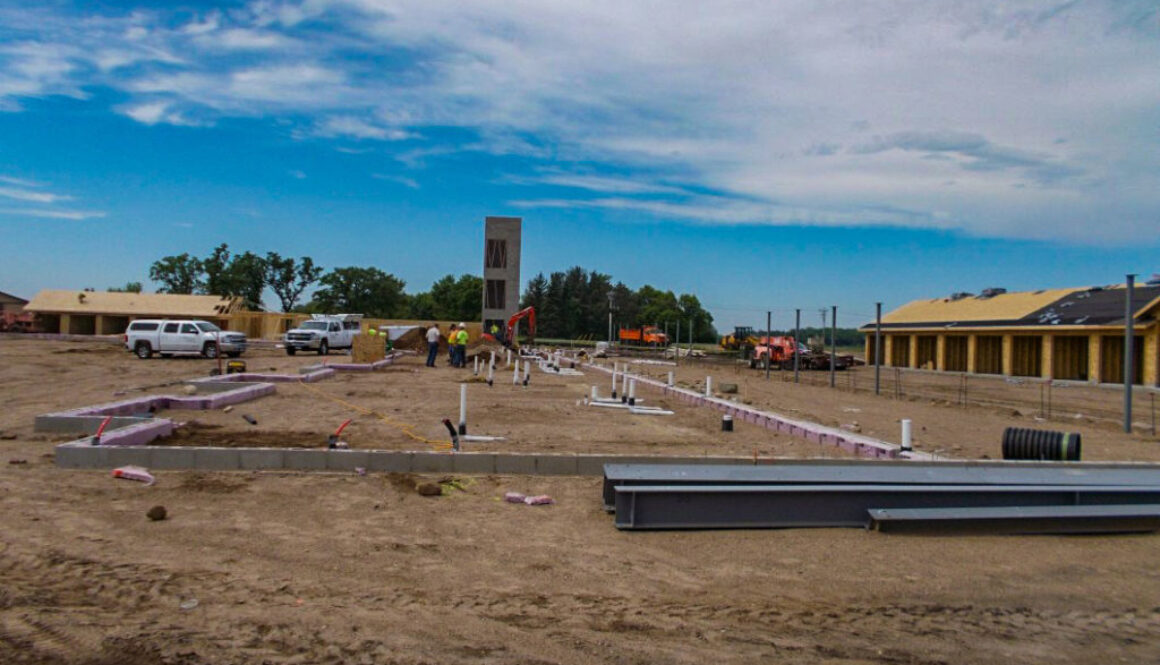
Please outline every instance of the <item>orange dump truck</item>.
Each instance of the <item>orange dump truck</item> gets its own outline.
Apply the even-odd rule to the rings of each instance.
[[[668,345],[667,335],[655,326],[646,326],[639,328],[620,328],[618,338],[621,343],[656,345]]]

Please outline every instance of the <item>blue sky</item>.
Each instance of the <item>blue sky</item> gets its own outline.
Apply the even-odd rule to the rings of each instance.
[[[724,330],[736,324],[763,324],[767,308],[785,326],[798,306],[811,323],[821,307],[838,304],[842,326],[864,323],[880,299],[888,310],[909,300],[995,286],[1022,289],[1117,282],[1125,272],[1160,273],[1160,9],[1148,2],[673,2],[669,3],[394,0],[264,0],[223,4],[0,2],[0,221],[5,247],[0,289],[29,297],[42,288],[103,288],[145,278],[152,260],[173,253],[206,254],[221,241],[238,250],[312,256],[324,266],[372,265],[395,274],[417,292],[445,273],[481,273],[482,217],[492,214],[524,217],[524,277],[578,265],[609,273],[635,288],[645,283],[698,294]]]

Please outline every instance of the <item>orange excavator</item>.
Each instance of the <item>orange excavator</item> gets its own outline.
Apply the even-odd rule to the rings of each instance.
[[[516,334],[516,327],[521,319],[528,318],[528,333],[527,338],[528,344],[533,344],[536,332],[535,307],[528,307],[517,312],[510,317],[505,326],[503,338],[504,345],[510,347],[518,345],[515,338]],[[491,341],[497,341],[493,335],[484,332],[483,337]]]

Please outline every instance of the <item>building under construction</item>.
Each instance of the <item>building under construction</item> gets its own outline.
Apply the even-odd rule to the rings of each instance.
[[[882,366],[1103,383],[1124,382],[1125,285],[1100,286],[1008,293],[1002,289],[988,289],[977,295],[961,292],[948,297],[910,302],[882,317]],[[1133,314],[1133,383],[1153,386],[1160,385],[1160,280],[1154,279],[1134,289],[1131,307]],[[871,323],[859,329],[866,334],[866,357],[869,364],[875,363],[875,325]]]

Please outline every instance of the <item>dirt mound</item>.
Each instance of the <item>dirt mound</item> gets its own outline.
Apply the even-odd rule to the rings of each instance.
[[[427,352],[426,330],[420,327],[417,327],[403,334],[403,335],[393,342],[393,348],[403,350],[410,350],[418,352]],[[440,349],[446,349],[446,339],[441,335],[440,344]]]

